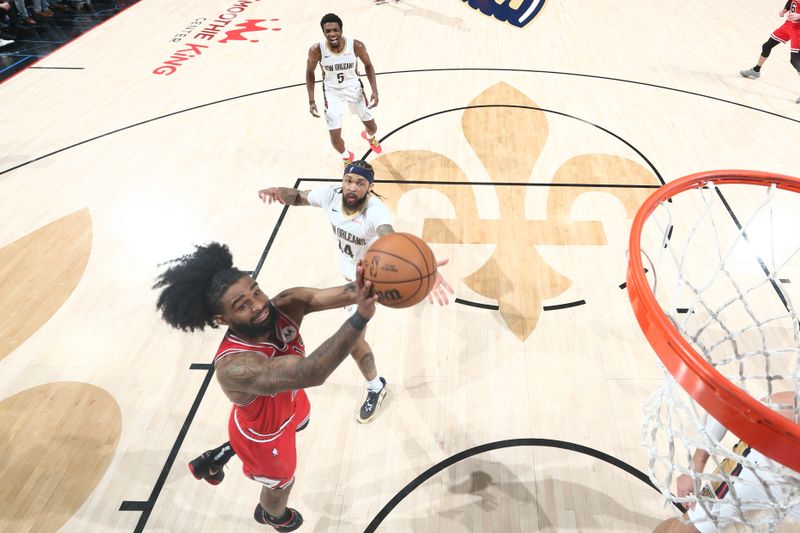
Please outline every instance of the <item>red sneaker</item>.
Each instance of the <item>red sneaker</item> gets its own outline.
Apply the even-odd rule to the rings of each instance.
[[[361,135],[363,139],[364,139],[370,144],[370,148],[375,154],[379,154],[382,152],[382,148],[376,136],[371,139],[368,138],[366,131],[362,131]]]
[[[354,153],[350,151],[348,151],[348,156],[345,158],[343,158],[343,163],[345,167],[354,161]]]

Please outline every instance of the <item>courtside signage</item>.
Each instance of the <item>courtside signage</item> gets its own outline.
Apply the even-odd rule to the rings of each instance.
[[[257,32],[282,30],[275,24],[279,19],[256,19],[246,18],[248,9],[261,0],[235,0],[226,9],[211,18],[201,17],[195,19],[169,40],[179,44],[173,53],[152,71],[153,75],[170,76],[180,71],[182,67],[199,57],[211,53],[222,45],[226,45],[230,43],[257,43],[261,38]]]

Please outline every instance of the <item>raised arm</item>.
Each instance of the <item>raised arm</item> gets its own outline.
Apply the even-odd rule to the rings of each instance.
[[[371,88],[372,94],[368,108],[373,108],[377,106],[379,101],[378,94],[377,81],[374,67],[367,52],[365,45],[361,42],[355,39],[354,44],[354,53],[363,64]]]
[[[271,204],[274,202],[294,206],[309,206],[308,195],[310,191],[306,190],[300,190],[292,188],[278,187],[273,187],[264,189],[258,191],[259,198],[265,203]]]
[[[321,49],[319,43],[315,43],[309,50],[306,71],[306,82],[309,104],[309,112],[315,117],[319,117],[314,95],[315,89],[315,72],[316,66],[321,59]]]
[[[342,307],[357,303],[357,290],[355,281],[345,285],[323,289],[300,287],[289,289],[278,294],[272,299],[272,303],[298,322],[305,314]]]
[[[252,352],[246,352],[230,356],[231,360],[218,365],[218,380],[227,394],[268,395],[286,391],[321,385],[339,364],[347,358],[370,318],[374,315],[377,296],[372,294],[370,282],[363,282],[363,267],[358,267],[355,291],[358,308],[357,313],[348,318],[337,331],[307,357],[284,356],[267,359]]]

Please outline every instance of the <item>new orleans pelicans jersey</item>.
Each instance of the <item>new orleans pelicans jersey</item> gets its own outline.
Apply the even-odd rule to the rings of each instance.
[[[358,260],[363,257],[371,243],[378,238],[377,228],[382,225],[392,225],[392,216],[380,199],[370,194],[365,207],[361,212],[352,217],[345,214],[342,207],[342,190],[340,185],[323,185],[310,191],[308,199],[310,205],[323,208],[327,215],[338,244],[339,252],[339,263],[342,274],[349,280],[353,280],[355,276],[355,270]]]
[[[239,453],[235,441],[247,441],[252,444],[268,443],[278,438],[286,427],[292,422],[295,416],[295,407],[300,397],[306,395],[303,390],[279,392],[269,396],[254,395],[245,405],[234,404],[231,416],[232,427],[236,427],[236,435],[232,430],[230,436],[234,449]],[[277,313],[276,330],[279,340],[276,345],[268,342],[249,343],[235,336],[229,331],[222,340],[214,360],[215,365],[220,360],[233,354],[243,352],[255,352],[268,359],[286,356],[305,357],[303,342],[297,325],[289,318],[274,307],[270,305],[270,313]]]
[[[343,50],[337,54],[330,50],[327,40],[323,39],[320,43],[321,55],[320,65],[322,69],[324,89],[333,89],[333,90],[352,87],[361,85],[356,72],[357,62],[357,58],[354,52],[354,39],[341,37],[345,44]]]

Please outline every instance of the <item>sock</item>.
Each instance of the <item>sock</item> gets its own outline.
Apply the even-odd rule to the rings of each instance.
[[[217,467],[221,467],[225,465],[235,454],[229,442],[227,442],[222,445],[212,450],[212,464]]]
[[[376,378],[370,381],[367,381],[366,385],[368,390],[375,392],[380,391],[384,385],[379,375]]]
[[[284,522],[289,519],[290,514],[288,508],[286,508],[283,514],[279,517],[275,517],[270,514],[264,508],[264,513],[269,521],[276,523],[280,523]]]
[[[341,156],[346,159],[349,158],[349,151],[346,150],[341,153]]]
[[[365,129],[365,133],[368,141],[372,141],[372,139],[374,139],[375,134],[369,134]]]
[[[761,68],[761,66],[757,65],[753,67],[753,70],[756,72],[760,72]]]

